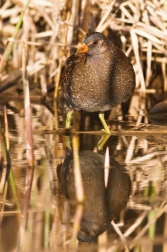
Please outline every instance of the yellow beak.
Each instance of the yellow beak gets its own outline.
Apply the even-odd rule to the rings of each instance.
[[[76,53],[77,55],[82,54],[83,54],[88,51],[88,46],[87,46],[84,44],[82,44],[81,47],[79,47]]]

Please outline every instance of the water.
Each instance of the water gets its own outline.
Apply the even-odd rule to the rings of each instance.
[[[166,168],[167,163],[166,146],[166,127],[153,125],[149,125],[147,118],[139,114],[136,119],[131,117],[125,122],[122,117],[118,117],[114,120],[110,120],[111,129],[113,133],[104,145],[102,150],[98,151],[97,147],[102,135],[98,132],[102,127],[96,114],[82,114],[76,113],[74,120],[75,129],[79,129],[78,121],[82,122],[81,132],[78,136],[81,168],[85,187],[86,204],[83,216],[84,220],[90,220],[86,233],[88,238],[92,229],[97,234],[100,229],[101,236],[95,236],[94,243],[87,243],[77,242],[77,251],[123,251],[166,251],[166,179],[167,175]],[[25,234],[22,251],[71,251],[70,244],[74,229],[73,224],[76,217],[76,203],[73,170],[69,171],[69,181],[66,173],[59,182],[57,178],[57,166],[61,164],[70,151],[66,146],[67,136],[48,131],[53,129],[55,124],[55,117],[45,106],[37,105],[32,105],[33,121],[32,119],[34,144],[35,168]],[[13,175],[8,178],[8,186],[5,190],[4,178],[9,172],[4,160],[1,169],[1,179],[0,183],[1,199],[0,251],[17,251],[21,217],[20,209],[24,203],[25,181],[27,174],[26,140],[24,118],[21,114],[23,104],[11,102],[7,107],[9,130],[11,170]],[[115,170],[122,169],[118,176],[112,174],[114,168],[110,163],[110,169],[104,169],[102,163],[108,146],[111,159],[117,164]],[[2,136],[4,127],[4,112],[2,106],[0,116]],[[60,128],[64,119],[64,115],[58,114]],[[90,167],[82,161],[82,153],[86,153],[86,159]],[[4,159],[3,146],[5,142],[1,136],[1,151]],[[102,161],[98,161],[97,155],[102,156]],[[68,141],[72,142],[72,135],[69,135]],[[61,187],[61,182],[65,187],[64,193]],[[114,217],[115,223],[108,225]],[[122,179],[124,169],[126,178]],[[118,233],[117,226],[120,230],[121,238]],[[114,113],[120,112],[119,107]],[[113,213],[114,205],[116,209]],[[81,231],[83,225],[81,221]]]

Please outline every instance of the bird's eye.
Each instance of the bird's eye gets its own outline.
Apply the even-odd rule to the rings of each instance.
[[[93,43],[94,44],[98,44],[98,40],[94,40]]]

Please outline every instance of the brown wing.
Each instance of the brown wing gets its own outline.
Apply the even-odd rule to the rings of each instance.
[[[80,62],[82,57],[78,55],[71,55],[67,60],[65,64],[63,72],[61,77],[61,81],[60,84],[64,93],[64,96],[68,102],[70,107],[72,107],[74,109],[79,109],[73,101],[70,94],[71,94],[71,85],[73,73],[75,70],[75,65]]]

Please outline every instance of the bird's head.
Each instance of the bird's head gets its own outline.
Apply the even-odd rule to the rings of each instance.
[[[81,55],[87,53],[85,54],[92,55],[97,55],[102,54],[107,50],[108,42],[109,39],[102,34],[102,33],[97,32],[94,32],[86,34],[83,38],[81,47],[79,47],[76,53],[77,55]]]

